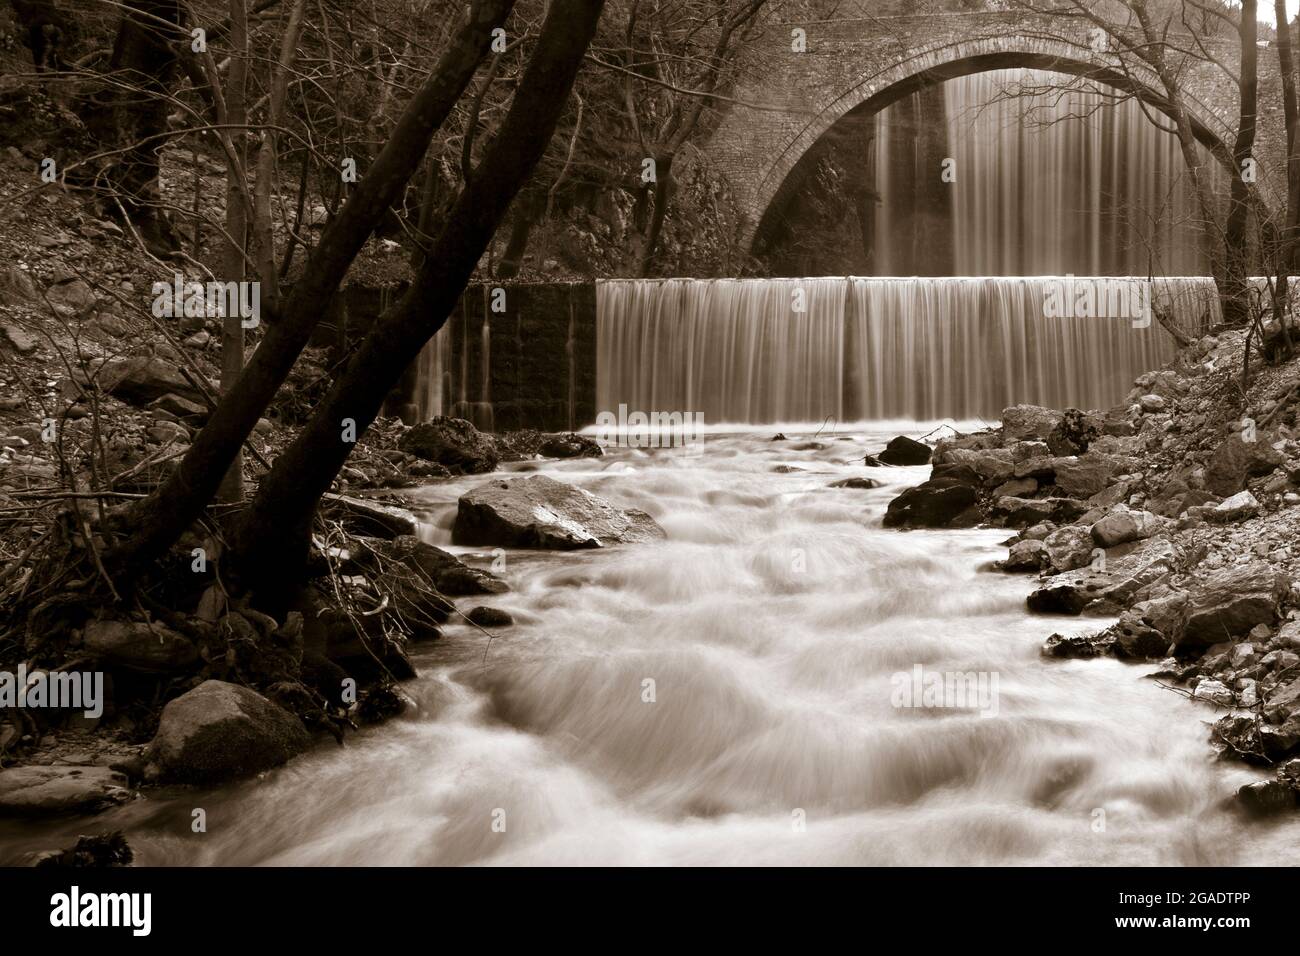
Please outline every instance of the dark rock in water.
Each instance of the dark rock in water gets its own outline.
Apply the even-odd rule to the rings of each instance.
[[[403,436],[399,443],[399,449],[424,460],[436,462],[454,471],[466,474],[489,472],[497,467],[499,458],[496,446],[491,437],[481,433],[467,420],[439,416],[415,426]]]
[[[842,479],[831,483],[828,487],[835,488],[847,488],[861,490],[873,489],[880,487],[880,483],[873,479],[862,477],[851,477],[853,478]]]
[[[357,715],[362,724],[376,724],[400,715],[408,709],[413,703],[394,683],[384,682],[368,689],[362,694],[357,702]]]
[[[786,441],[789,439],[782,433],[778,433],[769,440],[772,441]]]
[[[896,438],[891,438],[883,451],[876,457],[886,464],[930,464],[930,446],[901,434]]]
[[[1115,654],[1122,659],[1138,660],[1163,659],[1171,644],[1171,640],[1158,630],[1134,618],[1130,613],[1122,617],[1120,622],[1111,629],[1115,636]]]
[[[350,534],[391,539],[403,535],[414,535],[418,529],[418,522],[414,514],[405,509],[378,501],[333,494],[322,495],[320,510],[323,517],[341,522],[345,531]]]
[[[604,451],[600,444],[592,438],[575,434],[548,436],[539,447],[539,453],[548,458],[565,459],[583,457],[603,457]]]
[[[198,650],[188,638],[159,624],[131,621],[106,620],[87,622],[83,632],[83,648],[105,665],[149,673],[170,673],[185,670],[199,661]]]
[[[946,463],[933,465],[929,481],[934,481],[942,479],[978,488],[982,486],[983,478],[977,471],[968,465],[959,463]]]
[[[933,478],[919,486],[907,489],[890,503],[883,519],[884,527],[906,527],[933,528],[975,524],[979,520],[976,508],[978,493],[973,486],[948,478]]]
[[[506,627],[514,624],[514,619],[509,613],[501,609],[484,606],[472,608],[466,615],[466,619],[472,624],[482,627]]]
[[[888,465],[903,466],[916,466],[929,464],[931,459],[931,449],[923,443],[905,436],[897,436],[889,442],[885,449],[877,456],[878,460]]]
[[[1297,807],[1298,792],[1287,784],[1277,780],[1267,780],[1242,786],[1236,796],[1245,809],[1253,815],[1266,816],[1293,810]]]
[[[34,865],[38,867],[112,867],[129,866],[133,861],[134,855],[122,831],[113,831],[109,833],[89,836],[83,835],[79,836],[75,845],[62,851],[53,851],[41,855]]]
[[[307,749],[311,741],[300,720],[247,687],[210,679],[164,706],[156,735],[147,750],[150,777],[177,783],[208,784],[257,773],[279,765]]]
[[[1037,589],[1026,598],[1028,608],[1031,612],[1043,614],[1058,614],[1078,616],[1092,599],[1080,588],[1070,585],[1059,585]]]
[[[664,532],[647,513],[633,509],[623,510],[581,488],[540,475],[521,478],[493,480],[471,490],[459,498],[452,540],[458,544],[566,550],[602,547],[613,544],[642,542],[664,538]]]
[[[880,461],[875,457],[868,454],[864,456],[863,462],[866,467],[883,467],[884,463]]]
[[[1046,641],[1041,652],[1046,656],[1061,658],[1092,658],[1110,655],[1114,651],[1115,637],[1108,630],[1093,634],[1063,635],[1055,632]]]
[[[109,768],[96,766],[44,766],[30,765],[0,771],[0,816],[31,816],[70,813],[94,813],[129,799],[124,777]]]
[[[1045,439],[1052,455],[1063,456],[1079,455],[1086,452],[1092,442],[1101,435],[1102,420],[1075,408],[1064,409],[1062,417]]]
[[[1002,564],[1003,570],[1014,573],[1023,572],[1036,572],[1040,570],[1047,558],[1046,547],[1042,540],[1026,539],[1015,543],[1010,547],[1008,556]]]

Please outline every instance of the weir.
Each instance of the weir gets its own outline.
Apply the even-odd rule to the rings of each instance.
[[[597,409],[699,412],[709,424],[837,421],[966,419],[995,416],[1007,405],[1027,402],[1055,407],[1106,408],[1122,400],[1135,377],[1173,358],[1177,345],[1155,316],[1101,316],[1089,314],[1088,301],[1110,305],[1123,298],[1106,295],[1119,282],[1138,290],[1138,296],[1189,334],[1197,334],[1220,320],[1214,280],[1201,277],[1138,279],[1051,277],[979,277],[895,278],[821,277],[808,279],[614,280],[597,283]],[[1085,305],[1060,314],[1061,301]]]

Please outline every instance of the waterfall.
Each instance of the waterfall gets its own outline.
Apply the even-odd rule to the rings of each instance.
[[[1039,70],[996,70],[945,81],[938,96],[916,93],[874,116],[875,153],[868,167],[880,202],[873,223],[872,273],[879,275],[1052,275],[1070,271],[1082,275],[1209,275],[1208,241],[1201,231],[1194,193],[1175,135],[1154,125],[1138,103],[1084,80]],[[1212,190],[1221,187],[1223,172],[1206,156]]]
[[[798,280],[661,280],[600,282],[597,286],[597,410],[614,410],[623,401],[632,409],[703,412],[707,421],[752,422],[817,419],[840,410],[844,372],[846,281],[834,277]]]
[[[706,423],[820,422],[830,416],[840,421],[995,417],[1005,406],[1025,402],[1061,407],[1106,408],[1121,400],[1135,377],[1171,359],[1176,349],[1172,336],[1151,316],[1116,315],[1117,290],[1165,311],[1182,328],[1195,334],[1219,320],[1214,282],[1209,278],[1087,279],[1069,277],[823,278],[802,279],[610,280],[597,285],[597,410],[614,412],[621,403],[637,411],[703,413]]]

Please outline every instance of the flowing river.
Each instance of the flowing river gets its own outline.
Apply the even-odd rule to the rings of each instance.
[[[419,711],[318,748],[262,778],[213,791],[164,790],[93,819],[40,828],[5,824],[2,857],[69,844],[77,833],[123,827],[142,864],[586,864],[603,865],[814,864],[1289,864],[1300,838],[1300,821],[1252,824],[1226,809],[1226,797],[1261,773],[1213,759],[1205,725],[1216,713],[1144,678],[1156,668],[1103,661],[1046,661],[1038,650],[1051,630],[1103,626],[1106,621],[1033,618],[1023,610],[1031,579],[992,571],[1007,531],[983,530],[897,533],[879,527],[886,504],[901,488],[925,479],[928,468],[863,469],[860,457],[898,433],[884,427],[810,437],[809,431],[772,443],[773,430],[708,436],[701,455],[613,448],[605,458],[525,465],[652,514],[668,532],[663,543],[573,553],[507,552],[503,573],[514,590],[482,601],[511,611],[518,623],[489,639],[468,625],[448,626],[443,640],[414,649],[421,677],[404,685]],[[895,706],[915,674],[974,673],[990,695],[959,708]],[[421,488],[428,540],[448,548],[456,497],[482,476]],[[827,486],[856,474],[883,482],[871,491]],[[206,810],[207,833],[191,832],[192,810]]]

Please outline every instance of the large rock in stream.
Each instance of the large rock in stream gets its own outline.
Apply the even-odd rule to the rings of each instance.
[[[492,480],[461,495],[453,530],[453,540],[456,544],[568,550],[600,547],[613,544],[640,542],[664,538],[663,529],[645,512],[633,509],[622,510],[584,489],[539,474],[521,478]]]
[[[164,706],[157,733],[147,751],[148,776],[176,783],[209,784],[257,773],[279,765],[307,749],[311,740],[299,719],[249,688],[216,680],[209,680]]]
[[[479,432],[470,422],[462,419],[439,416],[415,426],[406,433],[399,442],[400,449],[421,459],[438,463],[455,472],[470,474],[489,472],[495,469],[499,462],[498,450],[492,438]]]
[[[41,815],[95,812],[126,801],[130,795],[123,777],[109,768],[96,766],[25,766],[0,771],[0,815]]]
[[[897,436],[889,442],[886,448],[877,456],[878,460],[886,464],[898,466],[916,466],[929,464],[931,460],[931,448],[923,443],[905,436]]]

